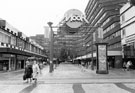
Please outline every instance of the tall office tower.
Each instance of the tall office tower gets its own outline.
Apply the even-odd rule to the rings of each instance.
[[[122,51],[121,44],[121,36],[120,19],[120,10],[123,5],[128,1],[126,0],[89,0],[88,4],[87,5],[85,10],[86,18],[89,22],[88,26],[94,26],[90,28],[90,27],[86,29],[86,32],[91,32],[91,34],[87,34],[86,39],[87,43],[90,44],[90,48],[89,46],[88,51],[89,53],[93,53],[94,57],[96,56],[96,49],[94,43],[97,42],[104,42],[108,43],[108,60],[111,64],[112,67],[116,67],[117,68],[121,67],[122,62],[122,58],[121,51]],[[103,27],[102,40],[98,38],[100,36],[100,32],[97,30],[99,25],[102,29]],[[93,49],[92,47],[93,44]]]

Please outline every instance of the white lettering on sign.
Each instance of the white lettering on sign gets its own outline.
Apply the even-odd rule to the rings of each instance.
[[[70,15],[65,17],[65,21],[68,22],[66,21],[75,22],[76,21],[81,22],[85,21],[85,22],[89,23],[85,17],[84,15],[79,15],[81,16],[77,15],[71,15],[73,14]]]
[[[64,21],[61,23],[66,23],[67,26],[71,28],[79,28],[83,23],[84,22],[89,23],[85,17],[85,15],[82,15],[84,14],[80,11],[76,9],[71,9],[69,10],[65,13],[64,18],[62,21]]]

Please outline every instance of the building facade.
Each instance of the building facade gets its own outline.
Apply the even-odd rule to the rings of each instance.
[[[121,36],[122,52],[122,56],[125,62],[126,61],[131,60],[135,66],[134,60],[135,62],[135,13],[133,13],[135,10],[135,6],[133,6],[129,3],[128,3],[126,4],[121,8],[120,12],[121,16],[120,14],[121,20]]]
[[[67,60],[71,60],[77,56],[77,48],[78,44],[77,46],[78,43],[75,42],[79,39],[80,39],[79,36],[74,34],[72,35],[64,34],[66,35],[64,35],[59,34],[55,36],[54,39],[54,57],[62,59],[61,56],[62,58],[62,51],[65,50],[66,55],[65,53],[66,58],[65,59]]]
[[[0,71],[3,70],[10,70],[8,71],[12,70],[23,69],[25,66],[25,61],[26,61],[28,57],[34,57],[32,56],[36,57],[41,58],[47,57],[46,56],[43,50],[43,47],[38,44],[34,41],[30,39],[21,32],[15,28],[10,25],[6,20],[0,20]]]
[[[45,34],[38,34],[35,36],[30,36],[29,38],[33,39],[34,41],[43,47],[47,47],[45,46],[48,45],[49,41],[49,38],[45,38],[44,35]]]
[[[124,4],[128,1],[126,0],[89,0],[88,4],[87,5],[85,10],[86,18],[89,22],[88,26],[92,26],[94,27],[90,27],[83,30],[89,33],[85,36],[86,45],[90,45],[89,46],[87,50],[91,58],[91,56],[93,52],[93,57],[96,57],[96,50],[95,43],[98,42],[104,42],[108,43],[108,53],[107,51],[108,56],[108,60],[111,64],[112,67],[114,67],[118,68],[122,66],[122,55],[121,50],[122,52],[121,41],[121,34],[120,17],[120,10],[123,5]],[[100,26],[103,29],[102,32],[99,30],[98,30]]]

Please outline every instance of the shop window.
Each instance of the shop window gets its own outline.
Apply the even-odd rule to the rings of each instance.
[[[133,43],[134,44],[133,42],[131,46],[131,44],[127,46],[124,46],[124,55],[129,58],[134,58],[135,56],[135,51]]]

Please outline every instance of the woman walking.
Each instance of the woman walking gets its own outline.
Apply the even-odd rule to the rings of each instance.
[[[23,75],[25,81],[25,79],[27,79],[27,83],[29,78],[31,83],[32,74],[33,72],[32,67],[29,62],[30,61],[26,61],[26,65],[24,73],[24,77]]]
[[[37,82],[37,78],[39,71],[40,73],[39,65],[38,65],[36,60],[34,60],[33,63],[32,67],[33,71],[33,81],[34,79],[36,83]]]

